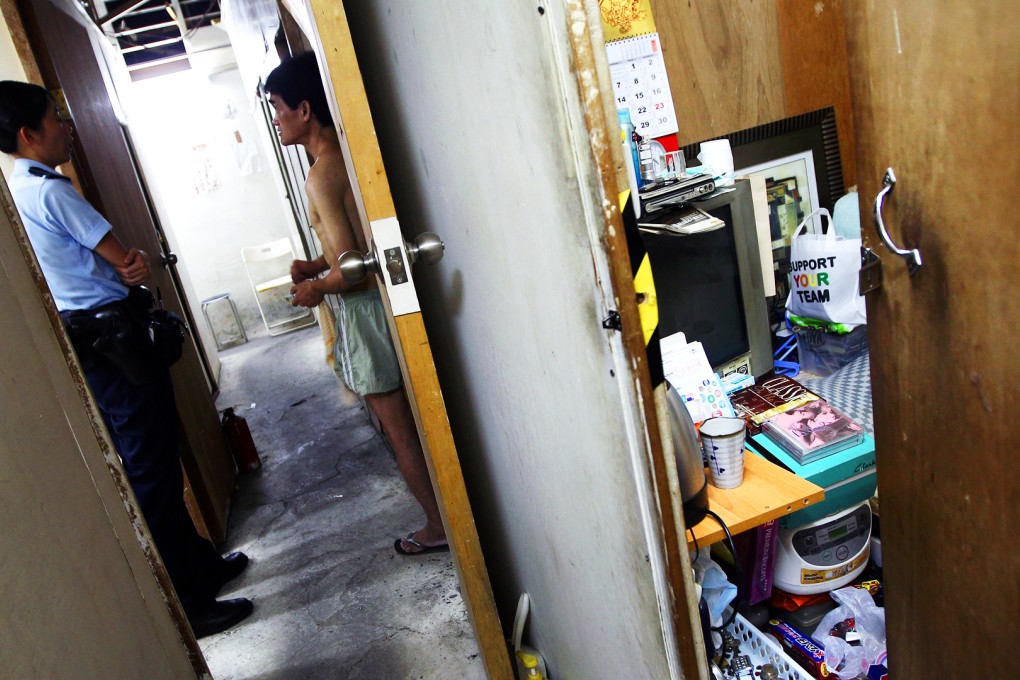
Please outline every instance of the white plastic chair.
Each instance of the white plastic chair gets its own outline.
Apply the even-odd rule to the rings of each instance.
[[[289,238],[284,237],[275,241],[259,245],[241,248],[241,256],[264,324],[270,336],[277,335],[308,326],[316,322],[311,310],[292,306],[286,298],[293,284],[289,273],[291,262],[296,258]],[[267,317],[267,307],[270,313]]]

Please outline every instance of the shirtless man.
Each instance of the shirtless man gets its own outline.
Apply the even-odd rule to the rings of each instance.
[[[347,284],[338,268],[337,257],[348,250],[368,251],[362,231],[353,227],[358,223],[357,210],[337,134],[326,99],[315,56],[307,52],[284,62],[268,76],[264,87],[275,113],[273,121],[283,145],[301,144],[314,160],[305,184],[311,223],[324,253],[314,261],[295,260],[291,267],[293,304],[309,308],[317,307],[327,294],[338,294],[341,310],[337,320],[337,338],[334,350],[336,373],[348,388],[364,397],[366,403],[379,420],[402,475],[426,515],[425,526],[394,542],[394,550],[406,556],[448,549],[445,532],[412,415],[404,390],[376,280],[370,276],[361,284]]]

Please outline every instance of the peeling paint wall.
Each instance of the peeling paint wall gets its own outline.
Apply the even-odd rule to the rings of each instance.
[[[116,475],[117,462],[93,404],[86,396],[83,377],[53,329],[57,316],[52,301],[44,297],[41,273],[25,260],[26,239],[22,229],[13,227],[14,209],[5,182],[0,179],[0,315],[4,320],[4,339],[0,346],[0,505],[6,515],[0,529],[0,618],[5,623],[0,642],[0,667],[5,678],[185,678],[208,674],[196,646],[186,647],[168,607],[167,595],[157,582],[138,537],[148,537],[121,476]]]

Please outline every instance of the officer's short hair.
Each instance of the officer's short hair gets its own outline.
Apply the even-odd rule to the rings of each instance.
[[[333,123],[314,52],[307,52],[285,60],[268,75],[263,88],[268,94],[277,95],[292,109],[296,109],[302,101],[308,101],[313,115],[324,126],[333,127]]]
[[[17,136],[22,127],[27,127],[33,130],[39,130],[51,99],[46,90],[38,85],[15,81],[0,81],[0,152],[10,154],[17,151]]]

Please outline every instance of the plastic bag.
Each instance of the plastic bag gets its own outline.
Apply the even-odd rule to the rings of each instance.
[[[157,309],[150,312],[149,324],[149,333],[156,359],[162,366],[169,367],[182,357],[185,340],[185,332],[188,328],[186,322],[174,312],[162,309]]]
[[[729,582],[724,571],[710,556],[710,548],[706,546],[701,548],[697,554],[697,559],[692,564],[696,583],[702,587],[702,597],[705,601],[708,608],[711,626],[718,627],[723,624],[723,615],[728,607],[733,603],[737,595],[737,587]],[[721,648],[723,639],[720,633],[713,631],[712,636],[715,649]]]
[[[840,324],[850,330],[867,322],[864,297],[859,294],[858,278],[861,265],[861,238],[849,239],[838,237],[829,212],[823,208],[810,213],[798,226],[791,238],[791,288],[785,307],[791,315]],[[812,233],[815,215],[821,215],[828,224],[821,233]]]
[[[825,662],[830,671],[841,680],[856,678],[866,678],[870,667],[884,660],[886,655],[885,610],[875,605],[871,594],[865,588],[847,587],[832,592],[830,596],[840,604],[823,618],[812,634],[812,638],[825,649]],[[842,637],[830,633],[834,628],[842,633]]]

